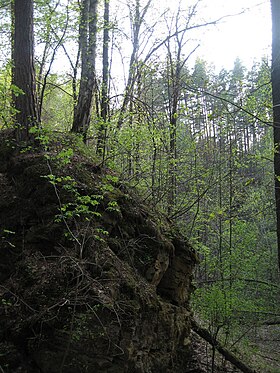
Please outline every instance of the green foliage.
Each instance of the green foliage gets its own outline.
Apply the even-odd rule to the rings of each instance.
[[[117,201],[111,201],[108,203],[108,207],[106,209],[107,211],[112,212],[120,212],[120,209]]]
[[[94,217],[99,217],[102,215],[97,211],[100,203],[103,199],[103,194],[82,195],[79,191],[77,183],[74,178],[68,175],[66,176],[55,176],[54,174],[50,174],[44,177],[55,187],[56,191],[61,190],[65,190],[73,201],[64,203],[59,200],[59,214],[56,215],[55,222],[70,221],[76,218],[82,218],[86,220],[90,220]],[[58,159],[61,163],[61,153],[58,153]],[[64,159],[62,164],[65,165],[65,157]],[[68,158],[68,153],[65,151],[67,154],[67,160]]]
[[[72,122],[74,104],[73,100],[72,91],[72,87],[68,77],[63,75],[60,76],[56,74],[50,74],[48,77],[48,83],[45,90],[44,95],[44,100],[42,116],[41,121],[47,126],[53,130],[62,131],[67,131],[71,128]]]
[[[44,150],[48,150],[48,148],[50,144],[51,139],[49,130],[45,127],[44,128],[36,126],[34,126],[29,129],[30,134],[34,135],[35,140],[37,140],[43,148]]]
[[[6,128],[11,126],[12,122],[12,118],[15,112],[11,105],[11,98],[12,94],[17,95],[22,94],[22,91],[17,87],[11,84],[11,77],[10,64],[6,64],[8,65],[0,70],[0,128]]]
[[[73,157],[74,153],[73,149],[71,148],[67,148],[69,149],[64,149],[59,152],[56,156],[56,160],[63,166],[65,166],[71,162],[71,158]]]

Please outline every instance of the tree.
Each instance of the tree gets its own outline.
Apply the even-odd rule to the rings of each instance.
[[[35,26],[36,44],[39,44],[42,53],[36,55],[36,79],[38,103],[38,120],[39,122],[43,121],[42,115],[43,103],[49,82],[52,66],[55,61],[56,56],[60,48],[61,48],[67,53],[65,46],[67,38],[71,38],[72,28],[76,26],[75,22],[73,22],[73,14],[71,19],[69,2],[66,4],[62,4],[55,0],[50,0],[46,1],[37,1],[34,5],[34,20]]]
[[[95,64],[96,58],[96,46],[97,24],[97,8],[98,0],[83,0],[81,6],[81,18],[79,32],[79,41],[81,53],[81,76],[78,101],[74,111],[74,117],[72,129],[72,132],[81,133],[85,140],[90,124],[91,112],[94,89],[96,84]]]
[[[272,18],[272,69],[271,73],[272,83],[273,111],[274,144],[274,160],[275,182],[276,213],[277,234],[278,248],[278,264],[280,269],[280,26],[279,22],[280,16],[280,2],[277,0],[271,0]]]
[[[99,130],[97,142],[97,153],[102,154],[104,159],[105,153],[105,138],[106,124],[108,116],[109,108],[109,99],[108,95],[109,91],[109,39],[110,41],[109,34],[109,30],[110,24],[109,26],[110,9],[109,0],[104,0],[104,5],[103,28],[103,41],[102,64],[102,76],[101,99],[101,124]]]
[[[36,92],[35,81],[34,54],[33,16],[33,0],[12,0],[12,58],[13,62],[12,75],[13,99],[14,106],[17,112],[15,116],[16,132],[17,142],[28,141],[30,138],[29,128],[37,124]]]
[[[140,66],[139,55],[140,39],[141,35],[140,34],[141,28],[144,23],[146,14],[149,9],[152,0],[148,0],[141,11],[140,0],[135,0],[135,4],[131,4],[131,2],[128,2],[129,11],[130,15],[131,28],[132,36],[131,34],[132,44],[132,52],[130,57],[128,77],[127,83],[125,89],[124,96],[118,119],[118,128],[120,129],[123,124],[126,111],[129,104],[132,98],[134,89],[139,73]]]

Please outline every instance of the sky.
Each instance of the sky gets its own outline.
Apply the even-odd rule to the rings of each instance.
[[[190,69],[194,66],[195,60],[199,57],[206,61],[213,69],[217,73],[223,68],[230,71],[234,66],[234,62],[238,57],[249,71],[255,62],[260,62],[263,56],[270,60],[271,48],[271,21],[270,0],[153,0],[146,15],[147,25],[153,25],[152,34],[143,40],[148,40],[148,44],[142,43],[148,47],[139,57],[144,59],[152,45],[157,45],[159,40],[164,40],[168,34],[167,25],[174,32],[175,21],[178,7],[180,8],[180,25],[179,29],[183,29],[191,7],[197,4],[195,17],[191,18],[191,25],[204,24],[221,19],[217,24],[193,29],[185,34],[185,49],[183,55],[188,56],[199,43],[198,47],[188,60],[187,65]],[[111,0],[111,4],[114,8],[123,31],[122,35],[126,34],[128,38],[116,39],[116,43],[120,48],[115,46],[113,62],[111,73],[117,80],[116,91],[122,91],[124,83],[127,79],[129,62],[132,49],[130,37],[131,31],[128,13],[128,3],[132,10],[136,0]],[[150,61],[164,61],[166,57],[166,48],[164,44],[152,57]],[[147,4],[149,0],[139,0],[142,8]],[[144,24],[142,31],[146,29]]]
[[[205,19],[214,19],[224,15],[237,14],[244,10],[243,14],[225,18],[217,26],[212,26],[202,33],[201,38],[201,45],[198,51],[199,55],[215,65],[216,69],[220,69],[224,67],[228,69],[232,68],[234,61],[238,56],[247,67],[251,67],[255,60],[259,61],[264,55],[270,58],[271,40],[271,23],[270,0],[203,0],[204,6],[201,7]]]
[[[176,10],[180,2],[182,8],[186,8],[198,2],[197,15],[195,22],[203,23],[216,20],[224,16],[217,24],[197,29],[190,37],[195,39],[194,45],[201,44],[192,57],[189,62],[193,63],[198,56],[202,58],[214,66],[217,72],[224,68],[230,70],[233,66],[235,60],[238,56],[249,70],[255,61],[260,61],[263,56],[267,56],[270,60],[271,48],[271,23],[270,0],[153,0],[151,11],[148,16],[151,23],[160,20],[162,12],[169,7],[171,12]],[[122,26],[126,25],[128,35],[130,28],[127,18],[127,4],[134,4],[133,0],[111,0],[111,5],[114,5],[119,18],[123,17]],[[128,64],[131,51],[131,42],[122,40],[122,57]],[[55,64],[56,69],[60,70],[66,63],[65,58],[63,58]],[[117,68],[123,75],[122,63],[119,55],[116,59]],[[160,30],[164,38],[167,34],[167,30],[164,29],[165,24],[162,19]],[[145,5],[148,0],[141,0],[141,6]]]

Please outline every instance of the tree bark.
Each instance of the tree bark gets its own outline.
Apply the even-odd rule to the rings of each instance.
[[[74,111],[74,118],[72,128],[72,132],[81,133],[86,140],[86,138],[90,123],[93,95],[96,82],[95,71],[96,49],[97,19],[97,8],[98,0],[83,0],[81,10],[80,41],[81,55],[81,78],[78,99],[78,101]]]
[[[13,103],[16,110],[15,120],[17,143],[29,141],[31,137],[29,132],[29,128],[37,124],[36,90],[35,79],[34,56],[33,12],[33,0],[12,0],[12,59],[13,63],[12,74],[13,98]]]
[[[99,130],[97,142],[97,153],[101,155],[105,156],[106,123],[107,121],[109,110],[109,99],[108,95],[109,87],[108,88],[109,80],[109,19],[110,11],[109,0],[104,0],[103,34],[103,42],[102,65],[102,77],[101,100],[101,124]]]
[[[273,110],[274,146],[274,162],[275,184],[276,214],[277,233],[278,251],[278,265],[280,269],[280,4],[279,0],[271,0],[272,20],[272,68],[271,72],[272,86]]]

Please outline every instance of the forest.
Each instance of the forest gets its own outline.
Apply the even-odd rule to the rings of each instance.
[[[206,30],[222,22],[221,17],[205,19],[200,15],[206,0],[180,1],[170,8],[151,0],[116,1],[110,0],[0,0],[1,59],[0,64],[0,121],[1,141],[0,191],[7,200],[0,199],[1,218],[0,237],[2,253],[6,249],[17,252],[11,263],[18,263],[18,248],[25,241],[30,261],[23,271],[30,280],[35,272],[28,245],[42,243],[47,247],[53,238],[46,239],[43,230],[51,224],[56,228],[60,223],[66,230],[64,239],[79,247],[79,255],[68,266],[81,273],[73,278],[87,284],[88,279],[84,265],[87,248],[86,232],[93,220],[92,236],[96,246],[108,241],[110,247],[117,248],[116,237],[126,243],[128,260],[133,269],[140,271],[150,263],[153,237],[162,237],[158,257],[169,250],[167,242],[172,235],[167,227],[175,225],[179,235],[186,238],[190,257],[186,271],[192,279],[190,304],[185,307],[194,314],[193,334],[198,323],[209,335],[196,341],[200,357],[200,368],[192,368],[154,366],[115,365],[114,369],[102,364],[79,370],[73,362],[67,364],[69,352],[62,354],[61,363],[51,354],[52,365],[38,353],[31,365],[21,363],[13,367],[14,358],[6,358],[23,335],[28,335],[28,351],[37,351],[34,346],[39,334],[49,336],[51,327],[41,326],[64,312],[71,327],[71,339],[81,342],[84,329],[89,327],[85,316],[90,310],[99,321],[100,304],[121,323],[122,308],[110,308],[103,298],[93,307],[88,299],[82,305],[69,295],[55,305],[47,305],[49,316],[14,285],[23,265],[10,264],[6,251],[0,264],[0,324],[2,328],[8,315],[15,315],[15,303],[21,303],[21,307],[37,310],[37,316],[24,316],[32,326],[11,326],[13,341],[6,337],[10,332],[0,332],[0,337],[8,340],[5,345],[0,343],[0,372],[58,373],[93,372],[177,372],[237,372],[280,373],[279,253],[280,243],[280,136],[280,5],[277,0],[271,0],[273,28],[272,56],[265,56],[250,67],[244,65],[240,58],[236,58],[231,69],[218,70],[198,55],[197,30]],[[35,240],[30,229],[32,218],[23,224],[26,214],[9,216],[13,202],[2,176],[7,174],[10,183],[17,178],[23,165],[35,160],[37,152],[44,155],[45,170],[32,186],[32,174],[18,190],[29,190],[48,202],[49,186],[54,190],[57,207],[52,223],[45,224]],[[151,283],[158,286],[157,294],[167,297],[164,275],[156,282],[154,272]],[[129,193],[123,190],[131,190],[137,203],[129,208],[119,202]],[[94,175],[79,179],[80,163],[92,168]],[[228,364],[224,350],[233,354],[237,362],[236,369]],[[128,219],[117,232],[111,227],[127,213]],[[40,216],[40,224],[48,219],[47,202],[41,203],[47,217]],[[99,180],[101,174],[102,180],[98,190],[91,184],[94,177]],[[137,237],[132,224],[145,226]],[[38,266],[36,276],[49,282]],[[178,308],[183,307],[176,296],[171,303]],[[88,312],[75,317],[69,317],[77,314],[79,307]],[[148,250],[142,254],[141,239]],[[60,253],[63,264],[69,256]],[[102,214],[105,224],[96,223]],[[135,211],[143,204],[145,213]],[[46,261],[50,254],[40,250]],[[114,333],[112,319],[107,327]],[[1,274],[8,265],[8,276]],[[51,267],[50,273],[56,273],[57,267]],[[67,290],[71,295],[72,279]],[[154,223],[160,227],[154,234]],[[100,209],[104,204],[105,218]],[[68,311],[61,310],[68,303]],[[145,224],[141,216],[147,216]]]

